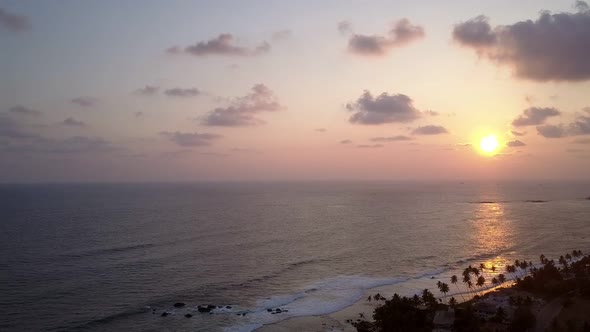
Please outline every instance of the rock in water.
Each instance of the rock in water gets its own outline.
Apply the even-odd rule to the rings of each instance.
[[[169,315],[169,313],[168,312],[164,312],[160,315],[163,317],[165,317]]]
[[[185,315],[186,318],[191,318],[192,316],[192,314],[188,313],[186,314]]]
[[[179,302],[178,302],[174,304],[174,307],[177,308],[184,307],[185,305],[185,303]]]

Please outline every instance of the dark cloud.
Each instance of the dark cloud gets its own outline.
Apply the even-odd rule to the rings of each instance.
[[[516,127],[530,126],[535,125],[540,125],[544,123],[549,117],[559,116],[561,114],[557,109],[553,108],[548,108],[530,107],[532,108],[525,109],[521,115],[512,121],[512,125]]]
[[[441,126],[433,125],[425,125],[427,126],[422,126],[415,129],[412,132],[413,135],[433,135],[446,134],[448,133],[447,129]]]
[[[168,96],[179,97],[192,97],[197,96],[201,94],[201,91],[195,88],[171,88],[173,89],[168,89],[163,92]]]
[[[255,117],[255,114],[262,112],[273,112],[278,111],[284,108],[279,102],[273,91],[263,84],[257,84],[251,89],[251,93],[245,96],[234,99],[230,106],[226,107],[218,107],[208,113],[200,119],[201,123],[208,126],[227,126],[229,127],[259,125],[265,122]]]
[[[512,130],[513,131],[510,131],[513,136],[515,136],[520,137],[525,135],[527,133],[525,132],[520,132]]]
[[[98,104],[98,99],[97,99],[93,97],[78,97],[73,99],[72,98],[71,102],[80,106],[85,107],[90,107],[94,106]]]
[[[66,118],[61,124],[65,125],[66,126],[79,127],[83,127],[87,125],[83,122],[71,117]]]
[[[402,141],[406,141],[413,140],[413,138],[407,136],[401,135],[396,135],[398,136],[382,137],[375,137],[370,139],[370,141],[375,142],[385,142]]]
[[[340,143],[341,144],[351,144],[353,143],[352,140],[348,139],[343,139],[345,140],[341,140]]]
[[[566,131],[563,126],[559,125],[541,125],[543,126],[538,126],[536,127],[538,134],[544,137],[549,138],[558,138],[566,136]]]
[[[491,47],[497,42],[495,33],[492,30],[487,17],[482,15],[456,25],[453,30],[453,38],[457,41],[466,46],[469,46],[477,49],[484,47]]]
[[[161,132],[160,134],[180,146],[185,147],[194,147],[209,146],[213,141],[218,139],[222,137],[221,135],[208,133],[186,133],[177,131],[175,132]]]
[[[135,91],[135,94],[143,96],[150,96],[157,95],[159,92],[160,88],[156,86],[153,86],[147,85],[143,88],[141,88]]]
[[[235,40],[232,34],[224,33],[226,34],[221,34],[217,37],[206,41],[199,42],[193,45],[182,48],[176,46],[167,49],[167,53],[172,54],[184,53],[200,57],[214,55],[239,56],[251,56],[263,54],[269,52],[271,47],[269,43],[265,41],[254,48],[249,48],[235,45]]]
[[[374,144],[370,145],[357,145],[357,148],[381,148],[384,146],[381,144]]]
[[[345,20],[343,21],[342,21],[337,24],[337,28],[340,34],[345,35],[350,34],[352,31],[352,24],[350,21],[346,20]]]
[[[401,123],[414,121],[420,117],[421,113],[413,106],[413,102],[411,98],[403,94],[391,95],[385,92],[374,98],[370,91],[365,91],[355,102],[346,104],[346,109],[355,113],[348,119],[352,123],[370,125],[374,125],[397,122]]]
[[[486,17],[480,16],[465,22],[456,25],[453,31],[453,38],[462,45],[475,49],[479,56],[487,58],[500,65],[505,65],[514,69],[514,73],[517,77],[537,81],[581,81],[590,79],[590,37],[590,11],[585,3],[579,2],[577,6],[579,12],[571,13],[558,13],[554,14],[546,11],[542,12],[537,20],[521,21],[511,25],[499,26],[492,28]]]
[[[24,115],[31,116],[37,116],[42,115],[40,111],[29,108],[19,105],[9,108],[8,112],[14,114]]]
[[[361,55],[385,55],[389,49],[403,46],[413,41],[425,36],[424,29],[420,26],[416,25],[412,25],[408,19],[404,18],[395,23],[394,27],[389,32],[388,36],[353,34],[349,40],[348,49],[353,53]]]
[[[31,25],[27,18],[23,16],[7,12],[5,9],[0,8],[0,27],[13,32],[18,32],[28,30],[31,28]]]
[[[520,147],[525,146],[527,145],[523,142],[519,140],[512,140],[514,141],[509,141],[505,144],[509,147]]]

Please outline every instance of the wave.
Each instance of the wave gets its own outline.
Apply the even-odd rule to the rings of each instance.
[[[150,248],[155,246],[155,244],[149,243],[144,244],[130,245],[125,246],[113,247],[108,248],[91,250],[75,253],[71,253],[60,255],[60,257],[72,258],[93,257],[102,255],[106,255],[116,253],[120,253],[142,249]]]
[[[528,199],[526,200],[490,200],[474,201],[470,201],[467,203],[474,204],[494,204],[513,203],[519,202],[522,203],[544,203],[551,202],[548,200]]]

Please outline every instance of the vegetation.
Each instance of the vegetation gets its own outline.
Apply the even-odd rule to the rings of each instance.
[[[556,261],[547,259],[544,255],[540,255],[540,266],[535,266],[531,261],[515,260],[513,264],[506,265],[505,271],[512,279],[508,279],[504,273],[496,274],[497,268],[493,265],[489,268],[482,264],[477,267],[469,266],[462,271],[462,282],[466,291],[461,291],[457,275],[451,276],[450,283],[454,285],[463,302],[459,304],[455,296],[445,300],[450,290],[449,284],[438,280],[436,285],[441,295],[438,299],[429,289],[425,289],[419,294],[409,297],[394,294],[392,298],[388,299],[378,293],[366,300],[379,302],[372,315],[373,321],[368,321],[363,317],[351,322],[356,329],[361,332],[431,331],[436,310],[451,308],[455,309],[454,331],[486,331],[498,329],[508,331],[525,331],[535,326],[536,318],[532,309],[535,302],[527,293],[549,300],[558,297],[565,300],[561,303],[565,306],[573,302],[568,297],[575,293],[590,302],[590,256],[584,256],[581,251],[576,250],[561,257]],[[497,307],[496,311],[487,316],[480,316],[474,308],[487,289],[501,285],[514,279],[513,289],[524,292],[525,296],[509,296],[509,313],[503,307]],[[569,317],[563,327],[556,320],[548,331],[554,332],[563,331],[577,331],[590,332],[590,317],[586,320],[575,322]],[[464,293],[469,293],[474,300],[465,301]]]

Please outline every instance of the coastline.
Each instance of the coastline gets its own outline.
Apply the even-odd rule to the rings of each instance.
[[[365,318],[370,318],[375,308],[383,302],[367,302],[366,298],[380,292],[387,298],[391,297],[394,293],[398,293],[402,292],[406,295],[412,295],[422,290],[417,288],[413,292],[408,288],[403,285],[397,284],[395,285],[379,286],[366,291],[362,298],[350,305],[342,309],[329,314],[295,317],[291,317],[281,321],[264,325],[253,330],[257,332],[285,332],[292,331],[337,332],[357,332],[356,328],[350,324],[350,320],[354,320],[360,317],[359,314],[363,314]],[[510,280],[503,284],[495,287],[490,287],[482,291],[483,294],[512,288],[513,282]],[[450,293],[444,298],[457,297],[463,295],[468,302],[474,297],[470,293],[466,292],[456,293]],[[433,286],[439,278],[433,279],[419,280],[423,282],[426,281]]]

